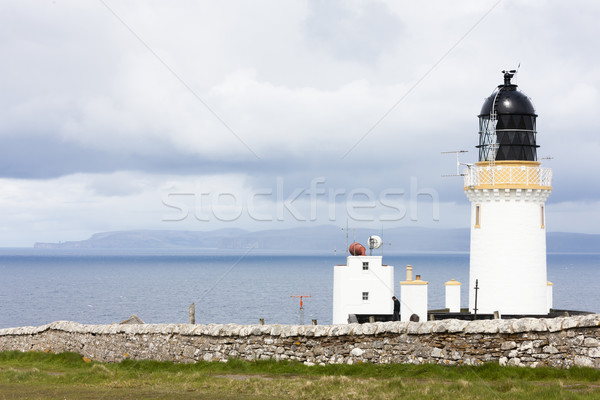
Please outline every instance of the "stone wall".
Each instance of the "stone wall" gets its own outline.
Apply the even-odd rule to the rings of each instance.
[[[425,322],[397,322],[320,326],[270,325],[191,325],[187,324],[83,325],[71,322],[56,322],[38,327],[0,329],[0,350],[75,352],[91,359],[107,362],[117,362],[127,358],[165,360],[180,362],[211,361],[224,361],[230,358],[253,360],[261,359],[296,360],[310,365],[315,364],[368,362],[373,363],[435,363],[451,365],[463,364],[474,365],[491,361],[506,365],[569,367],[574,365],[600,368],[600,314],[561,318],[471,321],[449,320]]]

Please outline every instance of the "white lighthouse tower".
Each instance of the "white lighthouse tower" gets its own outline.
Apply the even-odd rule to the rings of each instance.
[[[549,312],[548,287],[546,272],[546,241],[545,202],[551,191],[551,169],[541,167],[541,163],[537,161],[536,126],[536,113],[530,98],[518,89],[511,81],[516,71],[504,71],[504,80],[484,102],[479,117],[479,161],[465,171],[464,190],[471,204],[470,276],[469,307],[471,312],[487,314],[497,311],[501,314],[544,315]]]

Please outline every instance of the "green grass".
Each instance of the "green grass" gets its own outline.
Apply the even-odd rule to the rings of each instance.
[[[351,365],[306,366],[296,362],[283,362],[265,361],[249,362],[234,360],[224,363],[199,362],[192,364],[176,364],[168,362],[126,360],[115,364],[87,362],[78,354],[70,353],[60,354],[5,352],[0,354],[0,399],[199,399],[342,399],[393,399],[397,398],[418,399],[436,398],[441,399],[600,399],[600,371],[589,368],[574,368],[568,369],[502,367],[491,363],[476,367],[465,366],[417,365],[394,364],[390,365],[357,364]]]

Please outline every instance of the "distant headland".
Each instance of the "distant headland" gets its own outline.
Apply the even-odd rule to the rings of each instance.
[[[337,226],[318,226],[275,230],[248,231],[234,228],[208,231],[173,230],[129,230],[97,233],[85,240],[50,243],[39,242],[34,244],[34,248],[53,249],[142,249],[146,248],[183,249],[199,248],[210,249],[236,249],[253,248],[265,250],[288,250],[335,251],[344,254],[346,246],[346,234]],[[401,252],[469,252],[469,229],[439,229],[408,227],[386,229],[383,233],[384,251]],[[556,232],[547,232],[547,252],[600,253],[600,234],[591,234]],[[361,229],[350,232],[350,236],[365,237],[377,232],[373,229]]]

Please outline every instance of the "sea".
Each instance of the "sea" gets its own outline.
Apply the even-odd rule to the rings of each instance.
[[[0,252],[0,328],[41,325],[60,320],[74,321],[85,324],[102,324],[119,323],[134,314],[147,323],[187,323],[189,305],[195,303],[196,323],[203,324],[217,323],[256,324],[262,318],[268,324],[287,324],[310,323],[315,318],[318,324],[331,324],[332,318],[333,265],[345,263],[345,253],[290,254],[275,252],[261,252],[251,249],[236,251],[204,250],[123,250],[2,248]],[[548,279],[554,283],[554,308],[587,311],[600,313],[600,254],[551,254],[547,255]],[[386,264],[395,266],[396,295],[400,293],[399,281],[404,278],[406,264],[413,265],[414,272],[429,282],[429,309],[444,308],[445,282],[453,278],[462,282],[462,307],[468,306],[469,253],[390,253],[382,255]],[[293,296],[302,296],[303,310],[299,309],[301,298]]]

